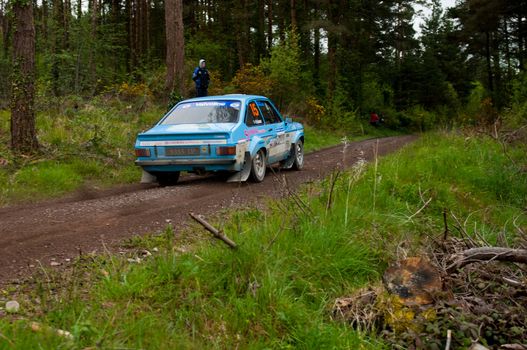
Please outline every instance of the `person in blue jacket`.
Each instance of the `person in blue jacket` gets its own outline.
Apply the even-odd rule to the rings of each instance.
[[[208,88],[210,77],[207,69],[206,68],[206,63],[204,59],[200,59],[199,66],[195,68],[192,78],[194,80],[196,87],[197,97],[201,97],[208,96]]]

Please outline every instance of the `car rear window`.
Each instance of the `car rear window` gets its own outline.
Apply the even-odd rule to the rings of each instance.
[[[219,123],[238,123],[239,113],[241,105],[240,101],[232,101],[226,100],[224,101],[204,101],[183,103],[179,105],[162,121],[161,125],[188,124]]]

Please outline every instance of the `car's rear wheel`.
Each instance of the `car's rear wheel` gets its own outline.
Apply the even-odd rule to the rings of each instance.
[[[155,176],[157,177],[157,181],[159,185],[163,187],[167,186],[171,186],[175,185],[178,181],[180,176],[180,172],[178,171],[179,172],[161,173],[156,173]]]
[[[304,164],[304,147],[303,142],[302,140],[298,140],[298,142],[294,145],[295,149],[294,156],[295,158],[293,164],[293,168],[296,170],[300,170],[303,168]]]
[[[264,180],[266,172],[266,167],[267,167],[265,154],[263,150],[259,150],[253,158],[252,160],[251,167],[251,179],[255,182],[261,182]]]

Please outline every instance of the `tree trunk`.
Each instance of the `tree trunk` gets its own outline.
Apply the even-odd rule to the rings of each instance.
[[[132,69],[133,52],[132,25],[132,0],[125,0],[126,23],[126,30],[128,49],[126,52],[126,60],[127,72],[130,73]]]
[[[336,74],[337,70],[336,63],[336,52],[337,40],[335,34],[328,34],[328,54],[327,52],[329,70],[328,79],[328,98],[331,102],[336,88]]]
[[[75,82],[74,80],[75,88],[75,92],[77,95],[80,91],[80,80],[81,58],[81,43],[76,43],[77,47],[75,74]],[[76,17],[77,25],[79,26],[81,25],[82,9],[82,0],[77,0],[76,13]]]
[[[500,60],[501,62],[499,43],[497,38],[497,34],[495,31],[493,36],[492,34],[492,48],[493,74],[494,86],[498,87],[502,86],[502,82],[501,69]],[[497,88],[494,94],[494,100],[493,102],[495,107],[499,109],[502,107],[503,97],[501,89]]]
[[[494,90],[493,81],[493,77],[491,59],[491,43],[490,34],[487,30],[485,33],[486,43],[485,47],[486,49],[486,59],[487,69],[488,83],[489,91],[493,92]]]
[[[48,33],[48,1],[46,0],[42,0],[41,11],[41,30],[42,40],[46,46],[47,43]]]
[[[523,24],[523,15],[519,14],[517,19],[518,23],[518,35],[517,33],[518,40],[518,44],[517,42],[518,48],[518,53],[519,69],[523,71],[525,69],[524,64],[524,45]]]
[[[64,39],[63,46],[64,48],[68,48],[69,44],[70,19],[71,17],[71,0],[64,0],[63,7],[63,41]]]
[[[257,29],[255,47],[256,45],[256,61],[258,61],[265,55],[266,47],[265,22],[265,0],[258,0],[257,4],[258,8],[258,12],[256,13],[257,17]]]
[[[314,83],[317,93],[320,94],[320,59],[321,55],[320,42],[320,29],[317,23],[314,29],[314,33],[313,38],[314,36],[313,59],[314,59],[313,63],[314,67],[313,72]],[[319,17],[319,10],[318,5],[319,4],[315,3],[314,12],[314,17],[317,21]]]
[[[267,41],[267,49],[270,54],[272,48],[273,42],[273,0],[268,0],[268,10],[267,12],[268,16],[268,20]]]
[[[38,150],[38,144],[36,136],[34,104],[35,58],[35,31],[33,17],[33,6],[31,1],[15,1],[12,6],[14,17],[13,50],[13,74],[11,90],[11,146],[14,152],[19,153],[29,153]]]
[[[9,54],[9,41],[10,31],[11,29],[9,17],[7,16],[4,17],[3,30],[3,48],[5,57],[7,58]]]
[[[327,52],[329,70],[328,75],[328,99],[331,101],[333,98],[336,87],[337,69],[337,59],[336,55],[338,42],[338,36],[335,29],[331,28],[328,31],[328,54]],[[340,19],[339,8],[335,5],[333,1],[327,0],[327,6],[328,16],[331,21],[331,25],[337,27],[340,23]]]
[[[183,4],[182,0],[165,0],[166,43],[166,63],[167,67],[166,84],[167,92],[177,91],[182,96],[184,92],[184,29],[183,18]]]
[[[91,0],[91,29],[90,36],[91,41],[89,57],[89,62],[90,78],[92,86],[92,93],[95,93],[97,73],[96,71],[95,52],[95,46],[97,39],[97,32],[98,10],[98,0]]]
[[[278,28],[278,32],[279,40],[281,43],[285,42],[285,33],[286,29],[285,16],[287,16],[287,12],[284,8],[284,2],[282,1],[278,1],[280,2],[277,2],[278,7],[276,13],[277,11]]]
[[[291,21],[291,26],[293,30],[297,30],[297,20],[296,5],[295,0],[290,0]]]
[[[78,25],[80,26],[80,22],[82,15],[82,0],[77,0],[77,6],[76,10],[77,24]]]
[[[4,4],[3,0],[0,0],[0,39],[2,39],[3,46],[4,45],[6,45],[6,42],[5,42],[7,38],[5,31],[6,27],[7,18],[4,13]]]
[[[509,30],[508,19],[504,17],[503,21],[504,31],[505,51],[505,55],[507,63],[507,78],[511,78],[513,75],[511,60],[510,41],[510,35]]]
[[[239,67],[243,67],[247,61],[248,54],[251,50],[250,31],[250,26],[248,22],[248,15],[247,0],[241,0],[237,3],[236,12],[239,18],[236,22],[237,23],[236,38]]]

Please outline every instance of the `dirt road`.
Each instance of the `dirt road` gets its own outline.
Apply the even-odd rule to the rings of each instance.
[[[176,228],[187,220],[187,213],[191,211],[206,215],[223,208],[247,204],[271,196],[280,196],[281,190],[277,177],[268,174],[263,183],[227,184],[224,178],[212,176],[207,177],[183,176],[177,186],[163,188],[152,185],[129,185],[106,190],[83,190],[68,198],[21,206],[0,208],[0,285],[24,276],[39,265],[50,266],[51,261],[64,263],[65,259],[74,257],[80,252],[100,251],[105,246],[114,247],[123,239],[135,235],[156,232],[165,228],[169,221]],[[414,140],[415,136],[401,136],[351,143],[344,149],[343,145],[308,154],[305,159],[305,167],[301,172],[285,171],[290,187],[295,188],[300,184],[322,178],[337,168],[350,166],[360,157],[372,160],[374,148],[378,141],[378,154],[383,155],[396,150]]]

